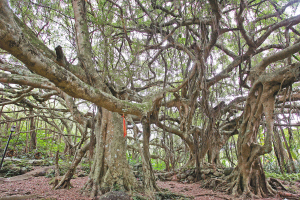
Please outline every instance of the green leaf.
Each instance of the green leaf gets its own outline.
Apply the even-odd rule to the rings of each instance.
[[[294,55],[292,55],[296,60],[300,62],[300,58]]]

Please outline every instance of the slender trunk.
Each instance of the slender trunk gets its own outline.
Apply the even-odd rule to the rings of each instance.
[[[289,174],[290,173],[290,169],[288,165],[286,165],[285,161],[287,160],[284,158],[288,156],[286,155],[285,157],[284,154],[286,154],[286,153],[282,144],[279,133],[277,128],[274,128],[274,136],[273,141],[275,154],[277,158],[279,167],[280,167],[281,173],[284,174],[284,170],[283,168],[284,166],[286,170]]]
[[[168,135],[169,137],[170,145],[169,150],[170,148],[170,153],[169,158],[171,165],[173,171],[174,171],[176,166],[175,161],[174,155],[175,155],[174,147],[173,134],[169,133]]]
[[[150,197],[153,196],[153,192],[160,189],[158,187],[156,184],[155,177],[153,171],[151,162],[150,157],[149,145],[150,135],[150,124],[148,120],[147,119],[143,119],[142,121],[143,129],[143,158],[142,156],[143,163],[142,161],[143,167],[143,172],[144,178],[143,180],[144,188],[146,192]]]
[[[296,171],[292,156],[290,150],[290,146],[289,146],[285,136],[284,131],[281,126],[280,128],[282,136],[283,137],[287,152],[289,156],[288,155],[289,159],[289,164],[291,168],[293,173],[296,173]]]
[[[283,165],[285,164],[281,164],[284,162],[281,157],[280,154],[280,150],[275,140],[273,139],[274,152],[277,159],[278,165],[280,169],[282,175],[283,173],[284,175]]]
[[[57,150],[55,158],[55,179],[54,186],[58,184],[59,180],[59,173],[60,175],[59,166],[59,150]]]
[[[198,142],[199,144],[198,140],[199,136],[197,132],[194,132],[193,136],[194,140],[195,152],[194,151],[195,156],[193,157],[195,157],[196,167],[195,171],[196,175],[196,181],[200,180],[200,168],[199,153],[199,146]]]
[[[162,146],[164,147],[165,155],[164,161],[165,163],[166,169],[164,170],[169,171],[170,171],[170,161],[169,156],[170,158],[169,151],[169,150],[166,145],[167,139],[165,131],[163,131],[163,138],[161,142],[162,142]]]
[[[81,161],[86,152],[90,147],[90,143],[86,143],[81,149],[78,149],[75,155],[71,165],[68,170],[59,182],[55,187],[55,189],[63,189],[67,188],[68,189],[72,187],[70,181],[73,176],[75,172],[76,168]]]
[[[34,114],[33,112],[33,108],[30,108],[29,111],[30,111],[29,114],[31,116],[30,119],[30,141],[29,150],[30,152],[34,150],[35,148],[36,150],[36,137],[35,124],[33,114]]]
[[[29,121],[31,120],[27,119],[26,122],[26,130],[27,130],[26,134],[25,149],[25,153],[28,153],[29,151],[29,137],[30,133],[28,133],[28,130],[30,130],[30,126],[28,125],[30,125]]]

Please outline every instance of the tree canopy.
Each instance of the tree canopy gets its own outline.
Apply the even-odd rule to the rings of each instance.
[[[271,152],[273,148],[278,152],[283,151],[279,144],[284,138],[278,134],[279,128],[298,127],[298,112],[300,64],[299,0],[283,0],[279,1],[251,0],[166,1],[152,0],[145,1],[139,0],[86,0],[58,1],[44,0],[30,1],[0,0],[0,91],[2,95],[0,106],[8,108],[11,104],[29,110],[28,117],[38,117],[61,134],[65,135],[64,140],[71,150],[74,146],[78,149],[87,141],[94,145],[98,160],[93,173],[97,174],[96,169],[103,162],[101,156],[107,157],[107,151],[101,150],[100,143],[112,145],[110,153],[115,152],[113,148],[120,146],[126,151],[125,140],[116,139],[120,134],[121,116],[124,116],[134,136],[131,140],[128,136],[128,149],[132,148],[143,154],[145,175],[150,181],[144,184],[150,186],[150,190],[158,190],[154,182],[150,159],[153,152],[149,145],[162,147],[169,158],[171,155],[172,137],[178,137],[178,148],[186,146],[189,152],[186,156],[186,165],[195,166],[199,170],[203,161],[218,165],[221,164],[219,156],[221,149],[228,145],[231,138],[237,137],[235,161],[227,161],[235,164],[236,168],[228,179],[232,184],[227,186],[229,192],[237,195],[264,196],[277,194],[266,181],[261,168],[260,157]],[[74,142],[67,136],[73,134],[75,124],[81,135],[81,141]],[[23,119],[14,119],[1,111],[2,123],[18,121]],[[108,181],[105,168],[98,175],[103,182]],[[53,119],[59,119],[67,131],[57,125]],[[124,186],[126,190],[134,189],[136,184]],[[116,160],[106,165],[111,170]],[[167,162],[175,163],[175,154]],[[131,146],[131,141],[138,142],[138,147]],[[165,144],[166,136],[170,140]],[[95,188],[93,195],[98,195]],[[139,150],[141,144],[144,152]],[[114,132],[111,137],[109,131]]]

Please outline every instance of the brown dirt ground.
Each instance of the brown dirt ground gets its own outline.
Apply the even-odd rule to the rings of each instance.
[[[53,185],[48,184],[52,178],[47,178],[42,176],[40,177],[31,177],[25,180],[11,181],[5,181],[0,183],[0,197],[4,197],[20,195],[37,195],[33,198],[28,199],[37,199],[44,198],[50,200],[55,200],[53,199],[62,200],[84,200],[93,199],[81,195],[80,190],[84,185],[88,178],[89,177],[80,177],[71,180],[71,183],[74,187],[68,190],[67,189],[55,190],[53,189]]]
[[[88,177],[80,177],[71,180],[71,183],[74,187],[68,190],[67,189],[53,190],[53,186],[49,184],[51,178],[47,178],[43,176],[38,177],[28,176],[24,179],[20,178],[6,178],[8,179],[0,178],[0,200],[8,199],[27,199],[23,197],[19,198],[16,198],[21,195],[27,195],[28,199],[39,199],[43,198],[49,200],[86,200],[93,199],[85,196],[82,196],[80,191],[88,179]],[[182,194],[186,196],[192,197],[196,200],[218,200],[239,199],[232,196],[223,193],[201,188],[199,183],[186,184],[175,181],[166,181],[168,182],[157,181],[158,186],[164,189],[167,189],[172,192]],[[274,200],[285,199],[283,198],[266,198],[266,200]],[[32,175],[36,173],[31,172]]]

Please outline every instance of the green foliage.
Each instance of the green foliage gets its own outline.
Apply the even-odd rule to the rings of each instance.
[[[5,175],[4,178],[16,176],[21,174],[21,170],[20,167],[12,167],[14,168],[10,168]]]
[[[139,156],[138,159],[133,159],[132,155],[130,153],[126,152],[126,157],[130,166],[133,166],[138,163],[142,161],[141,160]]]
[[[221,162],[224,167],[231,167],[231,166],[227,159],[221,159]]]
[[[37,145],[37,151],[42,153],[41,159],[45,159],[45,158],[49,157],[49,153],[53,152],[53,153],[57,151],[58,149],[61,153],[63,151],[65,146],[64,142],[57,142],[55,137],[46,138],[44,137],[45,133],[43,130],[38,130],[36,131]],[[34,157],[35,149],[33,152],[23,153],[25,148],[28,133],[23,133],[27,131],[25,128],[22,128],[18,136],[13,135],[10,142],[9,147],[14,148],[18,153],[18,157],[23,158],[29,158],[33,159]],[[6,138],[1,141],[6,143],[8,138]]]
[[[278,167],[277,162],[274,158],[273,161],[268,161],[264,163],[263,167],[266,172],[279,174],[281,173],[280,170],[279,165]]]
[[[166,169],[166,165],[165,162],[160,161],[162,160],[156,159],[151,159],[151,163],[153,167],[154,170],[160,170],[158,171]]]
[[[66,173],[69,168],[71,164],[71,162],[67,160],[58,159],[60,160],[58,161],[59,167],[59,171],[60,173],[58,174],[63,175]]]
[[[122,186],[116,183],[113,185],[113,191],[121,191]]]
[[[37,138],[37,147],[38,151],[43,152],[49,152],[49,147],[53,146],[52,147],[50,150],[53,152],[56,152],[58,149],[61,153],[64,149],[64,143],[57,143],[55,139],[52,137],[48,139],[44,139],[44,137],[45,133],[42,131],[38,131],[36,136]],[[50,144],[52,145],[49,145]]]
[[[267,172],[265,172],[266,176],[266,177],[270,177],[282,180],[291,181],[300,181],[300,173],[283,174],[282,174]]]
[[[159,160],[155,159],[151,159],[151,163],[154,170],[162,170],[166,169],[166,167],[165,163],[158,159]],[[133,166],[138,163],[141,163],[141,160],[139,156],[138,159],[133,159],[131,153],[130,155],[127,151],[126,155],[128,162],[130,166]]]
[[[0,176],[9,177],[20,175],[32,170],[33,168],[32,164],[30,163],[26,160],[7,160],[6,162],[5,160],[0,171],[1,175]]]
[[[86,172],[86,174],[89,174],[90,172],[90,164],[89,163],[81,162],[80,165],[82,170]]]

